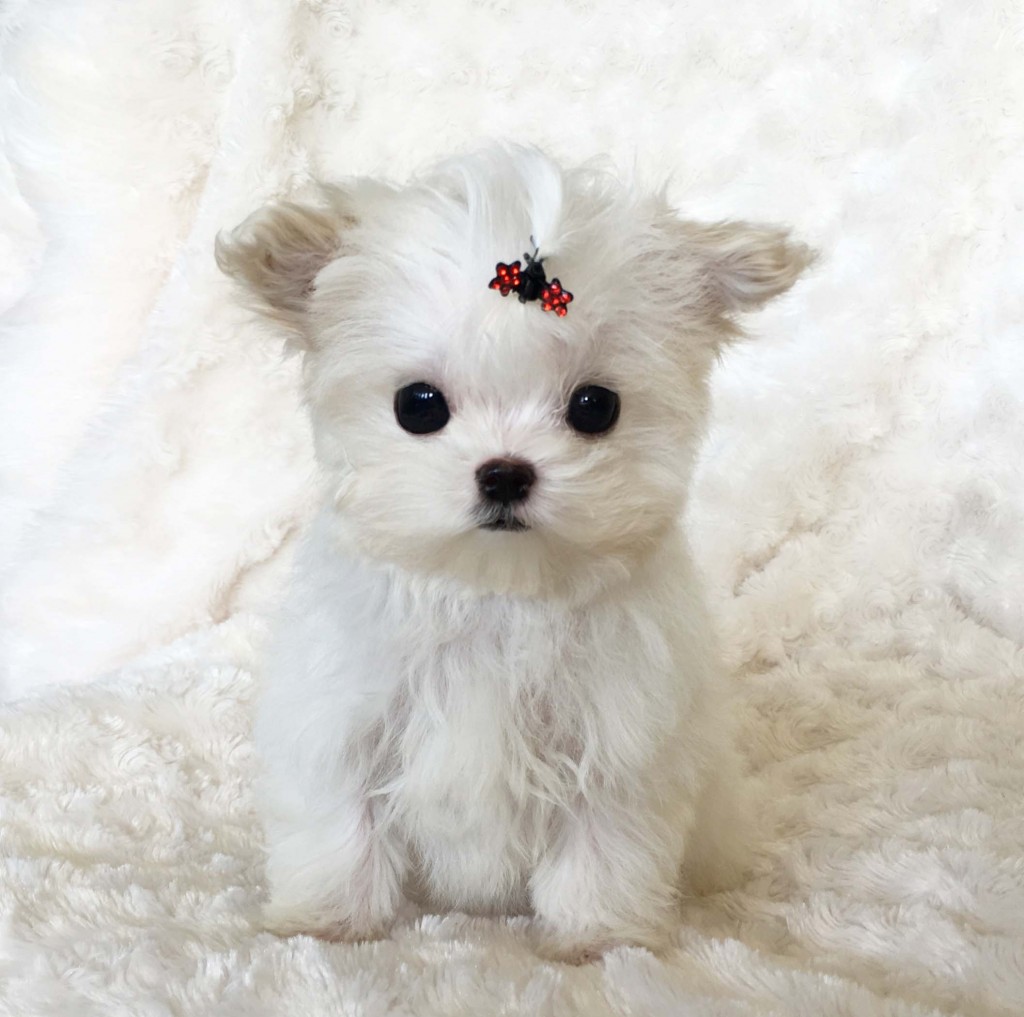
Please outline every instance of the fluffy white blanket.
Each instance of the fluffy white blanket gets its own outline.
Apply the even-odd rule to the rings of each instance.
[[[433,1015],[778,1014],[996,1017],[1024,1013],[1024,535],[1022,271],[1024,264],[1024,14],[1017,0],[868,0],[855,4],[723,0],[363,2],[359,0],[9,1],[0,10],[0,308],[0,552],[3,668],[9,697],[0,737],[2,1008],[9,1015]],[[729,355],[715,379],[715,418],[691,511],[695,549],[708,576],[730,666],[745,693],[745,747],[774,819],[774,839],[743,889],[684,907],[675,949],[664,959],[625,949],[581,969],[548,965],[531,955],[523,922],[409,915],[388,942],[351,948],[254,932],[262,874],[250,789],[249,707],[261,609],[278,589],[291,538],[308,512],[310,451],[291,362],[280,361],[279,339],[236,310],[211,260],[212,236],[267,198],[299,188],[312,176],[407,170],[486,135],[536,141],[569,161],[603,151],[647,180],[672,175],[671,195],[694,216],[736,215],[788,222],[823,253],[811,277],[755,324],[757,340]]]

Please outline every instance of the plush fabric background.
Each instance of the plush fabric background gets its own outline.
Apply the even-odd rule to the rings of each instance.
[[[8,1015],[434,1015],[772,1014],[1006,1017],[1024,1012],[1024,411],[1024,206],[1024,13],[1016,0],[767,4],[745,0],[442,3],[255,0],[9,0],[0,10],[0,657],[9,705],[0,723],[0,908],[3,912],[0,1008]],[[263,879],[250,793],[249,705],[257,680],[260,621],[309,506],[310,443],[280,339],[236,309],[212,262],[212,237],[267,198],[300,189],[311,177],[385,171],[400,177],[428,159],[491,135],[538,142],[569,161],[603,152],[645,182],[671,177],[671,195],[692,216],[734,215],[790,222],[823,256],[794,294],[752,323],[756,339],[729,354],[715,380],[715,415],[689,519],[731,669],[745,696],[744,744],[775,825],[754,879],[739,891],[685,907],[675,949],[663,960],[625,949],[578,970],[537,961],[524,922],[409,915],[387,943],[350,947],[258,935],[252,925]]]

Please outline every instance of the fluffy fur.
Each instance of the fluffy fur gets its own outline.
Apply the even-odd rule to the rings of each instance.
[[[715,651],[679,521],[705,413],[707,373],[720,345],[737,333],[730,314],[754,308],[791,286],[809,257],[779,230],[735,222],[706,226],[680,221],[660,195],[636,194],[607,173],[588,168],[566,173],[534,149],[496,148],[445,163],[402,189],[367,181],[322,190],[318,205],[270,205],[218,243],[218,264],[244,283],[262,308],[288,325],[304,354],[305,389],[326,490],[324,505],[300,552],[290,597],[273,642],[256,736],[267,770],[263,803],[268,834],[269,928],[349,939],[377,936],[391,925],[404,893],[432,906],[488,911],[533,909],[558,955],[587,956],[623,941],[658,948],[672,926],[681,867],[699,884],[720,885],[738,876],[746,844]],[[537,470],[536,488],[516,511],[528,532],[482,530],[475,473],[480,464],[502,454],[523,458]],[[515,258],[532,240],[576,299],[565,319],[486,288],[496,262]],[[393,418],[394,392],[423,379],[444,391],[453,416],[437,434],[409,435]],[[580,436],[564,420],[571,390],[591,382],[611,387],[622,396],[622,417],[607,435]]]

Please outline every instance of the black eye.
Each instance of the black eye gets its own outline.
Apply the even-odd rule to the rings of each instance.
[[[567,413],[567,420],[571,427],[579,432],[587,434],[599,434],[609,431],[616,423],[620,410],[620,400],[618,394],[604,387],[595,385],[585,385],[575,390],[570,398]]]
[[[395,394],[394,407],[396,419],[403,429],[414,434],[426,434],[439,431],[446,425],[450,417],[449,409],[443,394],[436,388],[424,382],[416,382],[401,389]]]

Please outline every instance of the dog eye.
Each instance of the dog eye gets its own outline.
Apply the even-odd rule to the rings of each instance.
[[[620,399],[617,393],[599,385],[585,385],[576,389],[570,398],[567,413],[567,421],[572,428],[579,432],[587,434],[599,434],[609,431],[616,423],[620,410]]]
[[[425,382],[416,382],[402,388],[395,394],[394,407],[395,415],[398,423],[406,431],[415,434],[426,434],[439,431],[446,425],[450,417],[450,412],[443,394],[436,388]]]

